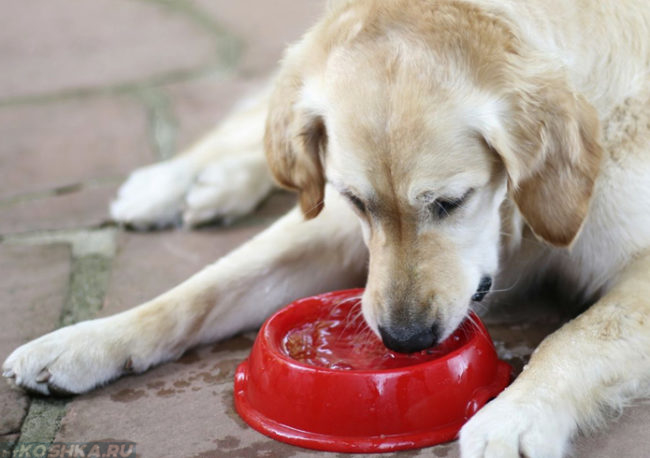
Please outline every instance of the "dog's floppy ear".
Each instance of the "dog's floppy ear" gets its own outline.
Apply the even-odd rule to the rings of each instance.
[[[488,143],[501,157],[508,173],[510,193],[525,220],[538,237],[556,246],[569,246],[579,233],[587,214],[603,151],[599,143],[600,127],[596,111],[583,97],[572,92],[561,73],[549,71],[539,72],[545,76],[526,76],[523,67],[508,70],[502,81],[508,82],[505,96],[509,108],[501,113],[499,121],[484,134]]]
[[[266,155],[272,172],[279,184],[289,189],[298,191],[301,209],[306,218],[310,219],[318,215],[324,206],[325,179],[321,159],[327,143],[327,136],[323,119],[299,105],[302,86],[302,79],[297,72],[286,69],[278,78],[274,92],[271,97],[270,106],[266,127],[265,140]]]

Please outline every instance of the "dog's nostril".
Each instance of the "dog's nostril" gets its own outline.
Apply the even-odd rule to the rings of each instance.
[[[438,341],[439,335],[438,327],[434,324],[432,327],[423,329],[415,332],[411,332],[399,330],[398,332],[392,331],[380,326],[379,329],[384,345],[391,350],[401,353],[411,353],[426,349],[434,345]]]
[[[484,276],[481,280],[475,293],[472,297],[472,300],[478,302],[482,301],[487,294],[490,290],[492,285],[492,278],[488,276]]]

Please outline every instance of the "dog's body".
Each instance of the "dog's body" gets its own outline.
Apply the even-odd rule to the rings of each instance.
[[[383,1],[333,2],[325,18],[289,51],[272,96],[265,93],[183,157],[134,173],[111,208],[117,220],[137,225],[163,225],[183,213],[188,225],[219,215],[236,216],[251,209],[272,187],[261,149],[267,111],[266,149],[273,173],[283,185],[299,190],[302,210],[295,209],[262,234],[164,295],[130,311],[61,329],[18,348],[4,364],[5,373],[23,387],[46,393],[87,391],[128,371],[139,371],[177,357],[194,344],[220,339],[259,325],[270,313],[294,298],[354,285],[364,277],[370,256],[367,288],[363,300],[365,318],[391,348],[413,351],[448,335],[466,314],[472,299],[480,301],[487,291],[486,280],[494,276],[497,289],[524,290],[548,275],[559,281],[561,291],[575,301],[594,305],[549,337],[538,347],[527,368],[505,392],[479,412],[461,431],[462,456],[562,457],[574,431],[599,425],[607,408],[619,409],[630,399],[649,395],[650,370],[650,10],[645,1],[444,1]]]

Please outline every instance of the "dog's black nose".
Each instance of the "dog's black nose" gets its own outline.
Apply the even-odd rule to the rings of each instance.
[[[436,325],[426,328],[418,328],[417,330],[407,329],[390,330],[390,328],[385,328],[379,325],[379,329],[384,345],[391,350],[401,353],[411,353],[423,350],[432,346],[439,340],[439,333]]]
[[[482,301],[487,294],[490,290],[492,285],[492,278],[488,276],[484,276],[481,280],[475,293],[472,297],[472,300],[478,302]]]

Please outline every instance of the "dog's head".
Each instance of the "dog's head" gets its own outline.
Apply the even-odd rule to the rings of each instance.
[[[363,300],[364,315],[371,327],[381,334],[387,346],[398,351],[417,351],[450,334],[466,315],[472,300],[481,300],[498,268],[502,203],[508,196],[535,234],[550,245],[569,246],[584,223],[600,161],[599,126],[595,111],[582,97],[571,92],[563,72],[536,55],[517,40],[499,20],[470,7],[457,4],[403,1],[346,3],[334,9],[287,56],[271,104],[266,133],[266,147],[271,169],[280,183],[299,192],[301,206],[307,218],[315,217],[322,208],[326,181],[345,196],[358,215],[370,253],[369,276]]]

